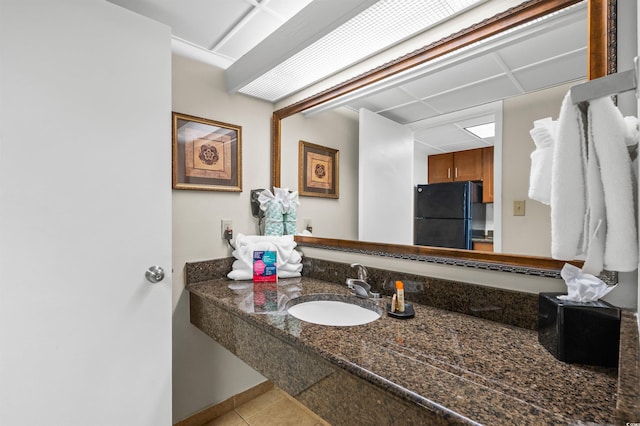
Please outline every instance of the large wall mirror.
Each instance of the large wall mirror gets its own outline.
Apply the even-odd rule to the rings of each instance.
[[[571,85],[582,80],[596,78],[615,72],[616,45],[615,0],[529,0],[411,53],[303,100],[275,111],[272,126],[272,186],[281,187],[283,175],[288,183],[297,172],[297,146],[288,146],[305,137],[301,128],[310,125],[345,133],[356,147],[340,159],[358,156],[358,108],[370,110],[410,127],[418,139],[436,140],[438,134],[445,135],[445,125],[461,128],[464,120],[468,123],[493,117],[500,130],[494,139],[475,141],[495,150],[495,200],[491,204],[491,218],[505,245],[499,244],[496,252],[429,247],[378,240],[359,241],[357,235],[323,235],[321,229],[311,237],[295,237],[299,244],[349,250],[383,252],[393,255],[456,259],[460,262],[483,263],[557,271],[565,263],[517,246],[518,228],[541,234],[550,233],[548,220],[510,223],[510,215],[501,213],[510,209],[509,184],[517,180],[510,173],[524,170],[527,178],[529,168],[528,155],[535,147],[530,139],[524,165],[510,159],[514,152],[507,144],[518,137],[510,133],[515,115],[530,128],[534,119],[557,115],[557,111],[545,111],[545,103],[559,110],[561,97]],[[357,162],[340,165],[341,183],[341,198],[358,198]],[[350,204],[345,201],[332,219],[334,223],[343,221],[351,224],[351,230],[358,227],[358,199],[352,199]],[[414,184],[427,183],[426,172],[416,165]],[[422,159],[415,162],[426,164],[427,156],[445,148],[431,146],[432,150],[419,153]],[[462,78],[457,82],[458,75],[474,74],[474,85]],[[394,110],[379,106],[392,98],[395,103]],[[338,204],[335,200],[315,199],[309,203],[317,202]],[[500,68],[500,78],[491,75],[491,69]],[[529,116],[516,113],[519,108],[534,114]],[[409,100],[428,99],[433,102],[414,103]],[[535,205],[527,204],[535,218]],[[462,144],[459,150],[477,147]],[[549,213],[542,208],[541,217]]]

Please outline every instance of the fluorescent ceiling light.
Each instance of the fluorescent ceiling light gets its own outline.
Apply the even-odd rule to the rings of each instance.
[[[274,102],[354,64],[450,18],[468,8],[485,0],[381,0],[323,37],[312,43],[252,82],[241,88],[239,92]]]
[[[487,123],[479,125],[467,127],[464,128],[465,130],[482,139],[490,138],[495,136],[495,122],[490,122],[492,123]]]

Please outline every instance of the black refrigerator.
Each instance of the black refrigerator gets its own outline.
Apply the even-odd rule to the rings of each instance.
[[[466,249],[472,249],[472,237],[484,238],[485,226],[486,207],[482,202],[482,183],[469,181],[441,183],[416,186],[415,201],[414,245]]]

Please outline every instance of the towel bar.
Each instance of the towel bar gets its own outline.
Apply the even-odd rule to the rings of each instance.
[[[632,90],[636,90],[636,97],[639,97],[638,85],[639,61],[638,57],[634,57],[634,69],[609,75],[580,84],[571,87],[571,97],[573,104],[578,104],[581,102],[587,101]]]

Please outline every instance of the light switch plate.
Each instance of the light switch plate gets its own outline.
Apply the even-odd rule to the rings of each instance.
[[[524,216],[525,214],[525,200],[519,200],[513,202],[513,215],[516,216]]]

